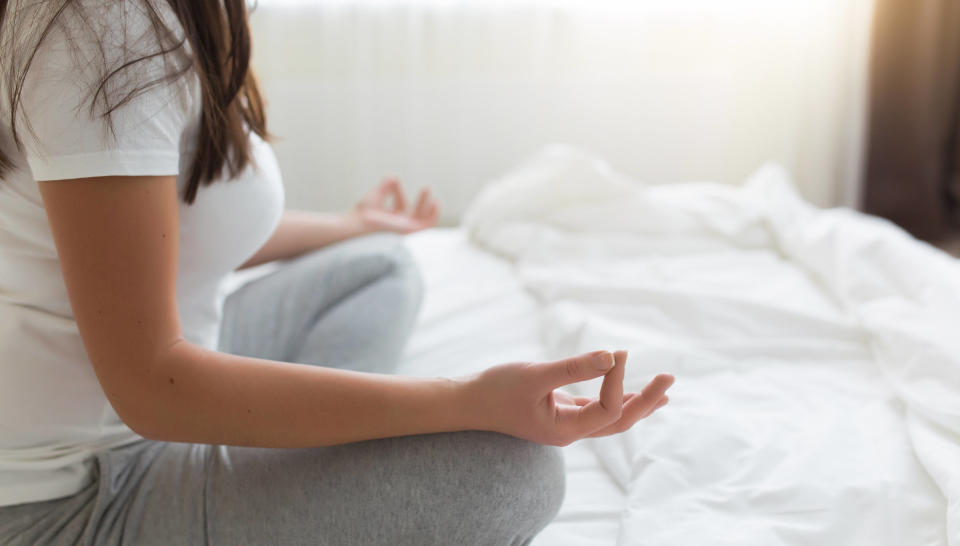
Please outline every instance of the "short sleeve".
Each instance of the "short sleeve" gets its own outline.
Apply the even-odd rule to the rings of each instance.
[[[116,2],[109,11],[97,10],[85,12],[81,18],[66,10],[39,49],[25,81],[16,122],[28,164],[35,181],[105,176],[179,175],[181,143],[189,123],[197,114],[192,71],[176,79],[150,84],[176,69],[176,60],[158,55],[131,65],[108,79],[104,91],[111,105],[119,105],[111,113],[109,122],[104,117],[105,103],[95,92],[106,74],[126,62],[156,52],[161,47],[145,13],[133,11],[129,2]]]

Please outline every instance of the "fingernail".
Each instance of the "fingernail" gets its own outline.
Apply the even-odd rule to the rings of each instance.
[[[598,355],[597,366],[599,370],[604,372],[608,371],[614,367],[615,363],[614,356],[612,353],[604,351]]]

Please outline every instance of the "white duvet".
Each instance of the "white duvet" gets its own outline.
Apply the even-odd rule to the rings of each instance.
[[[485,261],[501,275],[510,274],[526,292],[508,292],[476,270],[463,283],[447,282],[447,296],[432,294],[424,328],[412,339],[408,361],[430,351],[428,331],[435,339],[458,310],[443,305],[462,305],[460,312],[492,314],[485,323],[504,332],[481,332],[448,349],[449,355],[433,353],[431,362],[471,360],[462,369],[518,358],[555,358],[599,348],[630,350],[626,383],[638,389],[656,372],[669,371],[678,377],[668,406],[626,434],[579,443],[577,458],[590,451],[602,470],[577,476],[560,517],[538,543],[556,543],[572,533],[589,542],[591,524],[609,545],[960,545],[960,266],[945,254],[914,240],[890,224],[847,210],[818,210],[799,199],[782,169],[765,166],[740,188],[712,184],[644,185],[618,175],[601,161],[569,148],[553,148],[484,190],[465,217],[464,227],[475,243],[505,259]],[[591,488],[601,523],[591,522],[590,507],[575,495]],[[595,392],[591,382],[574,388]]]

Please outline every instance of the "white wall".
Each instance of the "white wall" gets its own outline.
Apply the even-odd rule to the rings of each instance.
[[[437,190],[446,206],[444,220],[452,223],[484,182],[502,173],[545,144],[558,141],[584,147],[608,159],[617,168],[641,180],[658,183],[697,179],[738,183],[762,162],[773,159],[788,165],[807,197],[820,205],[852,204],[859,176],[866,93],[867,48],[873,0],[315,0],[261,0],[251,19],[254,35],[254,62],[268,99],[270,119],[286,181],[289,206],[327,210],[345,208],[384,174],[397,173],[410,185],[429,184]]]

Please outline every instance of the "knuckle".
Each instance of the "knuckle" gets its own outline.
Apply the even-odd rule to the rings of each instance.
[[[622,416],[623,412],[623,408],[622,404],[609,404],[600,399],[599,403],[603,410],[603,414],[606,420],[612,423],[614,421],[618,419]]]
[[[571,359],[565,365],[568,376],[572,378],[576,378],[580,377],[581,367],[579,361]]]
[[[533,380],[537,377],[543,375],[544,368],[532,362],[518,362],[513,365],[519,374],[527,380]]]

